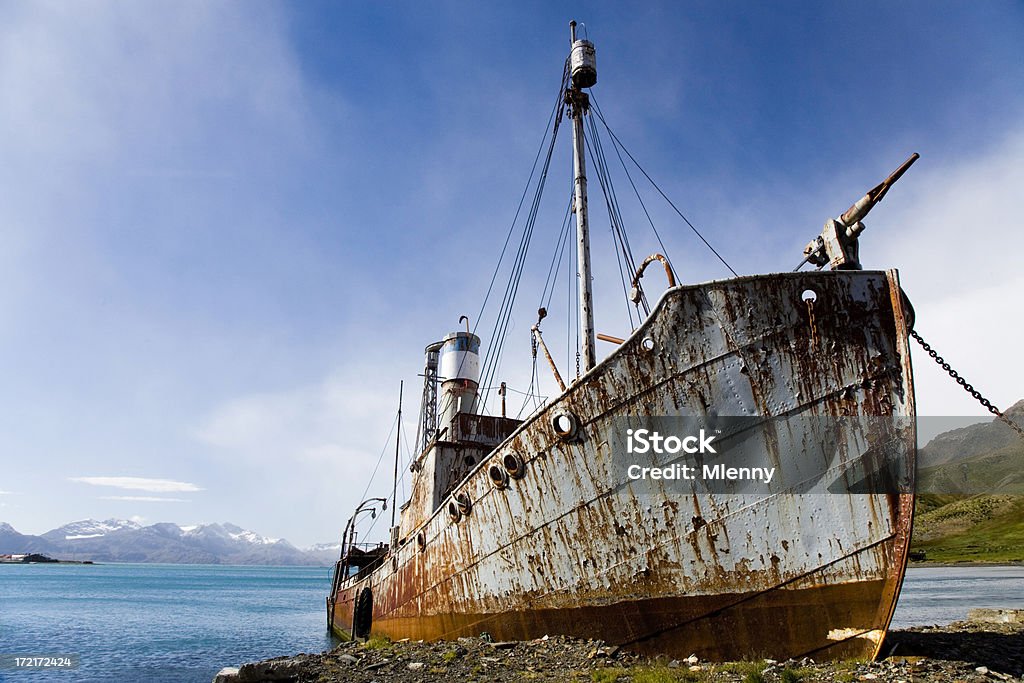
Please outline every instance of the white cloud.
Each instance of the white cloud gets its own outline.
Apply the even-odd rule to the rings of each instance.
[[[366,366],[352,366],[336,372],[321,382],[284,391],[252,394],[238,397],[222,404],[194,431],[194,437],[200,441],[249,460],[262,461],[298,460],[309,463],[341,461],[354,457],[364,459],[377,456],[397,407],[395,391],[386,392],[368,380],[366,368],[374,363],[368,360]]]
[[[139,502],[160,502],[181,503],[192,502],[186,499],[145,496],[101,496],[100,500],[122,501]],[[141,517],[133,516],[131,520],[140,523]]]
[[[307,539],[333,538],[344,525],[343,517],[358,504],[365,489],[368,495],[391,495],[395,436],[390,434],[397,408],[397,373],[394,362],[363,356],[358,361],[334,371],[323,380],[282,391],[249,394],[224,402],[198,424],[192,435],[215,461],[210,468],[228,467],[233,473],[235,486],[264,488],[272,485],[278,500],[274,517],[260,529],[304,543],[298,530],[303,528]],[[420,388],[405,383],[405,442],[413,441]],[[250,517],[262,514],[258,496],[238,503],[238,515],[247,510]],[[367,538],[384,538],[388,529],[384,521]],[[398,474],[408,476],[408,470],[403,466]]]
[[[862,239],[862,255],[868,268],[888,263],[900,268],[901,282],[916,311],[915,329],[973,385],[1002,409],[1024,397],[1024,373],[1014,356],[1024,333],[1024,274],[1020,269],[1020,256],[1024,251],[1024,223],[1019,212],[1019,193],[1024,184],[1024,130],[1014,130],[992,147],[954,165],[939,161],[929,168],[926,149],[916,166],[869,219],[869,231],[878,230]],[[982,415],[985,410],[914,344],[914,371],[919,415]]]
[[[105,486],[130,490],[134,490],[163,493],[174,492],[194,492],[204,490],[194,484],[164,479],[133,477],[71,477],[71,481],[98,486]]]

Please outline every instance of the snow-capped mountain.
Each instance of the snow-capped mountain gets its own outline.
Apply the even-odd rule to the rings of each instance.
[[[335,559],[323,554],[302,551],[283,539],[270,538],[230,523],[201,524],[185,526],[169,523],[160,523],[144,526],[134,521],[111,519],[100,521],[90,519],[69,523],[38,536],[20,534],[9,525],[0,523],[0,553],[40,552],[62,559],[92,560],[99,562],[163,562],[172,563],[306,565],[327,564]]]
[[[341,542],[335,542],[333,543],[323,543],[315,544],[306,549],[309,552],[332,551],[336,553],[341,551]]]
[[[184,535],[197,537],[212,536],[221,538],[228,537],[236,541],[257,545],[269,545],[277,543],[282,539],[264,537],[255,532],[243,529],[230,523],[222,524],[194,525],[185,527],[179,526]]]
[[[307,555],[317,558],[321,564],[332,564],[339,558],[341,550],[341,542],[334,542],[332,543],[322,543],[316,544],[305,549]]]
[[[73,540],[102,537],[107,534],[125,529],[139,529],[142,525],[130,520],[109,519],[101,521],[86,519],[69,523],[46,533],[43,537],[53,541],[62,540]]]

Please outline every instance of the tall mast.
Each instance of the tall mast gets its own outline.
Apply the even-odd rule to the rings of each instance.
[[[574,168],[575,178],[574,205],[577,227],[577,259],[580,283],[579,314],[583,334],[582,344],[583,373],[587,372],[596,365],[590,254],[583,117],[589,112],[589,96],[582,90],[596,84],[596,65],[594,45],[589,41],[576,39],[576,21],[570,21],[571,39],[571,84],[566,92],[566,100],[573,123]]]
[[[396,439],[393,487],[391,525],[394,529],[397,504],[397,490],[398,476],[399,452],[401,432],[402,400],[404,385],[404,380],[400,380],[400,386],[399,403],[397,420]]]

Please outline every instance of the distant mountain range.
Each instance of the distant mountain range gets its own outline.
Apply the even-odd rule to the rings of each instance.
[[[102,521],[89,519],[70,523],[37,536],[22,534],[6,523],[0,523],[0,554],[39,553],[60,559],[91,560],[95,562],[153,562],[195,564],[289,565],[330,565],[337,559],[340,548],[338,544],[320,544],[307,549],[299,549],[285,540],[269,538],[229,523],[182,526],[170,523],[161,523],[145,526],[129,520],[110,519]]]
[[[1024,440],[1007,425],[998,419],[945,432],[935,437],[919,453],[918,492],[925,493],[966,495],[979,494],[1024,494]],[[1024,426],[1024,399],[1007,409],[1004,414],[1016,423]]]
[[[1002,421],[994,420],[948,431],[935,437],[919,453],[917,516],[915,521],[912,548],[926,553],[927,559],[946,562],[971,561],[994,562],[1024,561],[1024,440]],[[1020,401],[1004,412],[1016,424],[1024,424],[1024,401]]]

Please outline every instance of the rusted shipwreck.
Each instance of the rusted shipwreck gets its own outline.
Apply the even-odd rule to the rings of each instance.
[[[328,625],[340,636],[445,639],[489,633],[494,639],[519,641],[556,633],[595,638],[643,651],[715,659],[751,656],[873,657],[878,654],[903,581],[911,533],[916,446],[914,393],[908,342],[912,314],[894,271],[862,271],[856,250],[862,219],[917,156],[823,229],[803,254],[819,270],[743,277],[694,285],[677,285],[667,264],[670,286],[628,338],[597,363],[591,303],[583,123],[591,108],[585,90],[597,82],[593,44],[577,39],[574,25],[561,96],[573,125],[582,373],[566,387],[551,363],[562,391],[523,421],[479,413],[479,338],[467,328],[427,347],[421,451],[415,459],[412,491],[388,543],[366,552],[347,542],[336,567],[327,605]],[[713,431],[727,447],[731,439],[743,448],[718,453],[726,465],[734,452],[772,464],[776,476],[758,487],[702,480],[637,480],[629,475],[621,451],[623,429],[679,418]]]

